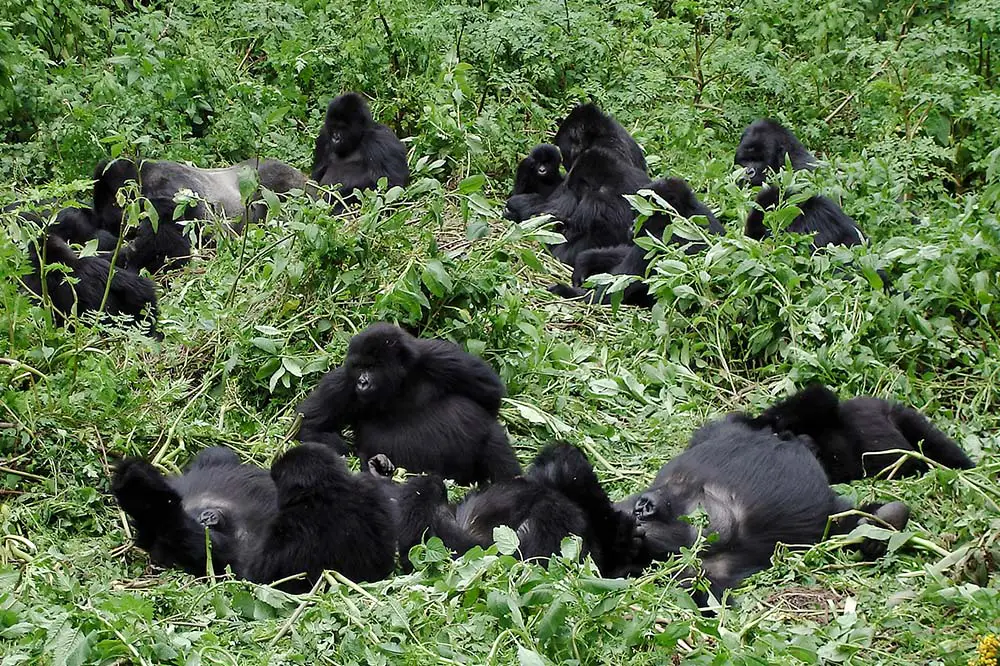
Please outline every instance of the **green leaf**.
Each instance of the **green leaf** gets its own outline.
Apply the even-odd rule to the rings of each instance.
[[[512,555],[517,552],[519,545],[519,539],[515,531],[506,525],[500,525],[493,528],[493,538],[499,553],[506,555]]]

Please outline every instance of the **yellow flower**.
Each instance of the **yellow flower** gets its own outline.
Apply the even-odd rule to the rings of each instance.
[[[969,666],[1000,666],[998,663],[998,657],[1000,657],[1000,639],[993,633],[982,636],[978,641],[976,658],[969,660]]]

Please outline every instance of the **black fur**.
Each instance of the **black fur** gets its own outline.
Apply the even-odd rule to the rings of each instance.
[[[371,477],[350,474],[339,457],[323,445],[303,444],[288,451],[275,462],[270,472],[257,466],[241,464],[233,451],[218,447],[202,451],[181,476],[165,477],[143,459],[126,459],[118,465],[111,485],[116,498],[135,526],[136,542],[159,566],[180,568],[194,575],[205,575],[207,566],[205,529],[209,535],[214,570],[221,573],[228,565],[238,577],[266,584],[304,572],[305,577],[286,581],[279,587],[293,593],[308,591],[324,569],[333,569],[356,581],[378,580],[389,575],[394,567],[395,537],[388,503]]]
[[[698,429],[685,451],[662,468],[649,489],[618,504],[621,509],[634,512],[643,536],[642,554],[634,561],[636,565],[669,558],[695,542],[698,528],[680,518],[703,509],[709,519],[703,535],[717,535],[701,553],[702,567],[713,594],[719,598],[725,589],[737,586],[746,577],[769,566],[776,544],[806,545],[818,542],[826,531],[829,516],[850,509],[850,501],[837,496],[829,486],[826,475],[813,454],[807,438],[779,435],[753,427],[739,417],[715,420]],[[891,504],[865,506],[897,529],[904,528],[910,512],[903,505]],[[833,527],[840,532],[851,531],[860,521],[856,516],[838,521]],[[873,545],[867,552],[878,555],[880,549]]]
[[[75,308],[77,315],[100,310],[111,271],[111,264],[105,256],[80,257],[55,231],[44,233],[36,245],[30,245],[28,252],[32,272],[22,278],[25,288],[39,299],[43,297],[42,269],[56,263],[70,268],[68,273],[61,270],[46,270],[44,279],[46,291],[53,307],[53,319],[57,325],[63,325]],[[154,328],[158,312],[155,285],[148,279],[123,269],[115,269],[103,311],[110,316],[127,315],[136,324],[155,337],[160,337]],[[68,277],[76,281],[72,284]]]
[[[782,169],[787,156],[794,170],[812,170],[818,166],[817,160],[789,130],[772,120],[758,120],[751,124],[744,132],[736,152],[735,164],[745,168],[744,181],[755,186],[764,184],[770,176]],[[799,204],[800,214],[786,227],[787,231],[814,235],[813,243],[816,248],[832,244],[851,246],[863,243],[866,239],[857,224],[833,201],[817,194]],[[778,208],[780,195],[778,189],[772,186],[765,186],[757,196],[754,208],[747,217],[745,230],[746,236],[759,240],[770,234],[764,223],[764,212]]]
[[[84,245],[95,239],[99,242],[97,248],[99,252],[109,254],[114,251],[118,243],[118,237],[112,233],[98,227],[93,209],[88,208],[74,207],[68,207],[59,211],[53,224],[49,226],[49,231],[57,235],[72,244]]]
[[[563,162],[568,169],[572,168],[579,157],[589,149],[598,148],[616,157],[616,162],[621,162],[646,173],[648,168],[643,152],[631,135],[611,116],[602,112],[596,105],[589,103],[576,106],[560,124],[554,140],[555,145],[559,148]]]
[[[616,154],[607,152],[602,148],[592,148],[580,155],[570,169],[564,181],[545,199],[536,194],[517,195],[508,199],[507,206],[510,217],[518,221],[545,213],[552,215],[559,223],[556,228],[567,241],[550,247],[552,254],[566,264],[574,265],[579,255],[589,249],[622,245],[630,241],[635,212],[623,195],[634,193],[650,184],[645,172],[621,160]]]
[[[812,170],[818,166],[818,162],[813,154],[807,150],[792,132],[776,121],[765,119],[756,120],[744,130],[736,152],[735,165],[744,167],[744,179],[749,185],[760,186],[767,180],[768,176],[781,170],[784,166],[787,156],[794,170]]]
[[[645,278],[649,267],[648,251],[633,243],[625,245],[590,249],[578,254],[574,267],[573,286],[558,284],[551,287],[551,291],[566,298],[583,298],[589,302],[610,303],[611,297],[603,287],[592,291],[581,287],[584,281],[593,275],[604,273],[615,275],[634,275]],[[684,180],[679,178],[670,178],[656,181],[649,187],[682,217],[704,216],[707,220],[706,232],[721,235],[725,233],[725,229],[711,211],[702,203]],[[647,285],[640,280],[627,285],[623,291],[622,303],[650,308],[655,304],[655,298],[649,294]],[[643,223],[642,232],[661,240],[668,224],[673,220],[670,213],[656,212]],[[685,250],[689,255],[702,250],[707,246],[700,242],[692,242],[673,233],[668,242],[685,246]]]
[[[316,140],[311,179],[322,186],[339,186],[336,191],[349,202],[353,200],[354,190],[374,189],[379,179],[386,178],[389,187],[406,185],[410,179],[405,146],[387,126],[374,122],[368,104],[362,96],[356,93],[346,93],[335,98],[328,105],[324,124]]]
[[[352,338],[344,365],[326,374],[317,387],[297,409],[303,416],[299,437],[304,441],[324,441],[345,453],[340,434],[347,426],[353,430],[355,447],[363,465],[380,452],[408,470],[433,472],[462,483],[511,478],[520,473],[520,467],[501,425],[495,420],[505,389],[499,377],[485,362],[447,341],[417,339],[395,326],[379,322]]]
[[[514,187],[511,196],[522,194],[536,194],[547,199],[563,180],[563,176],[560,171],[561,159],[559,150],[556,146],[549,144],[540,144],[532,149],[528,156],[520,162],[517,168]]]
[[[921,451],[927,457],[948,467],[959,469],[970,469],[975,465],[962,448],[913,408],[874,397],[857,397],[843,402],[826,386],[812,385],[765,410],[758,418],[747,421],[753,426],[810,437],[815,444],[817,456],[832,483],[841,483],[879,474],[893,466],[900,456],[896,454],[877,454],[887,450]],[[903,463],[896,474],[901,476],[921,474],[928,469],[924,462],[911,458]]]
[[[401,514],[410,525],[408,541],[400,544],[401,556],[424,537],[437,536],[452,550],[461,554],[476,546],[486,547],[493,544],[493,528],[503,525],[510,527],[519,537],[519,553],[522,558],[544,560],[559,551],[562,540],[572,534],[582,537],[583,554],[590,553],[604,576],[618,576],[628,570],[639,546],[639,538],[633,517],[614,508],[585,455],[576,446],[558,442],[543,449],[523,477],[506,480],[470,494],[455,507],[449,506],[443,486],[431,476],[412,479],[396,490]]]

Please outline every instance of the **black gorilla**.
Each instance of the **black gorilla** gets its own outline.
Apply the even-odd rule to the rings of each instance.
[[[59,211],[54,221],[49,227],[50,233],[54,233],[69,243],[83,245],[95,239],[98,241],[97,248],[100,253],[112,253],[118,244],[118,236],[99,227],[93,210],[89,208],[75,207],[68,207]]]
[[[386,178],[389,187],[408,185],[409,173],[405,146],[387,126],[374,122],[368,104],[362,96],[356,93],[347,93],[334,98],[328,105],[324,124],[316,140],[311,179],[322,186],[339,186],[336,191],[348,201],[353,200],[353,192],[357,190],[374,189],[379,179]]]
[[[818,543],[825,533],[830,516],[850,509],[850,500],[837,496],[827,483],[826,475],[810,449],[808,438],[791,436],[781,437],[771,431],[752,427],[738,415],[710,422],[694,433],[687,449],[660,470],[650,488],[617,504],[623,510],[634,512],[643,538],[640,554],[635,561],[636,568],[653,561],[666,560],[695,543],[699,527],[681,518],[702,509],[708,517],[708,525],[703,532],[706,537],[716,534],[701,553],[702,566],[713,594],[719,598],[725,589],[739,585],[745,577],[769,567],[776,544],[803,545]],[[899,530],[906,526],[910,511],[903,503],[867,504],[861,509]],[[865,557],[876,557],[885,551],[884,543],[867,539],[860,547]],[[836,532],[846,533],[865,520],[853,514],[833,526]]]
[[[585,455],[576,447],[563,442],[542,449],[524,476],[500,482],[470,494],[454,508],[448,504],[445,488],[438,478],[429,476],[412,478],[404,484],[391,486],[400,534],[399,551],[404,564],[410,548],[425,538],[436,535],[452,550],[461,554],[476,546],[487,547],[493,543],[493,529],[501,525],[509,526],[519,537],[519,554],[524,559],[546,559],[560,550],[561,541],[571,534],[581,536],[584,554],[590,553],[604,576],[618,576],[629,570],[640,543],[635,521],[630,513],[618,511],[610,501]],[[391,465],[382,464],[380,472],[391,473]]]
[[[546,199],[558,186],[564,180],[560,171],[561,159],[559,150],[556,146],[549,144],[539,144],[533,148],[527,157],[520,162],[516,170],[514,187],[510,196],[522,194],[535,194]]]
[[[736,152],[734,164],[744,167],[744,180],[754,186],[763,185],[771,175],[784,167],[786,156],[795,170],[812,170],[818,166],[818,161],[788,129],[775,121],[763,119],[756,121],[746,128]],[[787,231],[814,235],[813,246],[818,247],[834,244],[851,246],[863,243],[865,238],[857,224],[834,201],[816,194],[797,206],[802,212],[786,227]],[[779,191],[774,186],[765,186],[757,196],[754,209],[749,213],[746,223],[746,235],[761,241],[769,233],[764,224],[764,211],[775,209],[779,202]]]
[[[559,223],[556,229],[564,236],[565,242],[550,246],[552,254],[566,264],[575,265],[579,255],[589,249],[624,245],[630,241],[635,212],[623,195],[636,193],[640,189],[649,185],[649,178],[644,171],[625,162],[617,154],[608,152],[603,148],[592,148],[585,151],[576,159],[563,182],[545,199],[533,194],[517,195],[507,200],[507,213],[510,218],[519,221],[541,214],[551,214]]]
[[[522,471],[502,427],[496,419],[505,388],[501,380],[488,364],[448,341],[416,339],[396,326],[379,322],[352,338],[343,365],[325,375],[316,389],[298,407],[302,420],[299,437],[302,441],[323,441],[346,453],[340,434],[347,426],[353,430],[355,447],[363,465],[380,452],[408,470],[434,472],[463,484],[487,480],[497,481],[514,477]]]
[[[206,528],[210,542],[213,567],[218,572],[228,565],[238,577],[261,583],[272,583],[304,572],[305,577],[285,581],[278,586],[294,594],[308,591],[325,569],[335,570],[354,581],[372,581],[387,577],[394,568],[395,538],[389,504],[375,481],[367,475],[352,475],[338,456],[323,445],[303,444],[286,452],[268,470],[240,463],[234,452],[221,446],[203,450],[181,476],[166,477],[142,459],[126,459],[118,465],[111,485],[116,498],[135,526],[136,544],[149,553],[151,560],[162,566],[179,568],[197,576],[207,573]]]
[[[21,279],[29,292],[39,298],[43,297],[43,267],[61,263],[70,269],[68,273],[61,270],[45,270],[44,289],[53,306],[53,319],[59,325],[64,324],[68,315],[75,309],[78,315],[100,310],[105,294],[111,267],[109,260],[103,256],[80,257],[54,229],[42,234],[37,246],[31,243],[28,252],[32,272]],[[155,337],[160,337],[154,328],[158,312],[155,285],[148,279],[126,270],[115,269],[103,311],[110,316],[128,316],[138,325]],[[69,281],[68,277],[76,280],[75,285]]]
[[[938,429],[920,413],[911,407],[877,398],[864,396],[842,401],[826,386],[812,385],[767,409],[757,418],[748,420],[749,425],[771,429],[775,432],[807,436],[815,443],[815,452],[831,483],[841,483],[876,475],[894,466],[901,454],[884,452],[894,450],[922,452],[925,456],[947,467],[968,470],[976,466],[959,445]],[[899,476],[925,473],[927,464],[910,457],[898,469]]]
[[[554,140],[555,145],[559,148],[563,162],[568,169],[573,167],[576,161],[586,150],[599,148],[616,157],[615,161],[624,163],[645,173],[648,169],[642,150],[628,132],[611,116],[602,112],[596,105],[588,103],[576,106],[560,124]]]
[[[590,249],[579,254],[576,260],[573,275],[573,286],[558,284],[550,288],[554,293],[567,298],[585,297],[589,302],[610,303],[612,298],[603,287],[593,291],[580,287],[587,278],[600,273],[645,277],[649,267],[648,251],[633,243],[628,244]],[[707,220],[706,232],[723,236],[725,229],[711,211],[702,203],[684,180],[679,178],[669,178],[653,182],[649,187],[682,217],[704,216]],[[647,284],[636,280],[624,289],[622,303],[650,308],[655,304],[655,300],[649,293]],[[643,223],[642,231],[655,238],[662,240],[666,227],[673,219],[669,213],[656,212]],[[668,242],[685,246],[685,251],[690,254],[701,251],[706,247],[704,243],[687,240],[673,233]]]

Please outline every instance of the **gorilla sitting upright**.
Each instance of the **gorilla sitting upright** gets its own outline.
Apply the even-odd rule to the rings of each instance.
[[[272,466],[270,472],[254,465],[241,464],[234,451],[220,447],[203,450],[181,476],[166,477],[145,461],[132,458],[119,463],[111,485],[118,502],[135,525],[136,543],[160,566],[178,568],[195,575],[206,574],[209,555],[216,572],[229,565],[237,577],[260,583],[280,582],[278,587],[294,594],[308,591],[325,569],[332,569],[355,581],[373,581],[387,577],[394,568],[396,540],[389,504],[375,479],[350,473],[337,455],[322,444],[302,444],[287,451]]]

